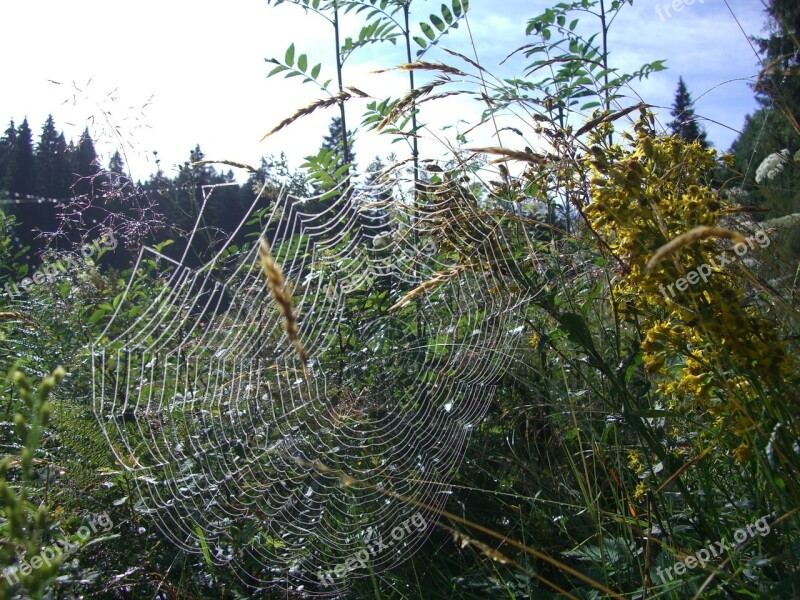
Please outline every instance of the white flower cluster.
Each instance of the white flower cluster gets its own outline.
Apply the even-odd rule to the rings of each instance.
[[[784,166],[789,160],[789,149],[783,149],[782,151],[771,154],[767,156],[757,169],[755,177],[757,183],[759,184],[766,179],[772,180],[783,170]]]

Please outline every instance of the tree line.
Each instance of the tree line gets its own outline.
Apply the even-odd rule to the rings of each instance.
[[[0,199],[3,211],[13,217],[13,232],[19,255],[30,267],[40,261],[43,252],[85,242],[88,237],[98,237],[104,230],[113,230],[122,243],[110,259],[113,265],[123,268],[142,244],[152,245],[169,239],[175,242],[168,253],[179,256],[184,248],[183,240],[197,227],[197,234],[205,237],[210,247],[222,243],[235,230],[253,203],[258,189],[268,179],[277,185],[266,192],[266,202],[283,186],[297,196],[321,195],[331,191],[333,180],[319,181],[289,167],[285,155],[263,157],[258,167],[242,185],[238,184],[232,170],[219,170],[204,161],[205,156],[199,144],[189,152],[188,159],[171,174],[164,173],[158,160],[156,172],[144,181],[132,181],[127,174],[124,159],[117,150],[104,168],[87,127],[76,142],[67,140],[65,134],[57,129],[53,115],[48,115],[36,140],[27,118],[18,125],[12,120],[0,141]],[[340,126],[335,116],[315,155],[328,154],[335,171],[343,165],[343,143]],[[374,180],[383,165],[378,157],[367,167],[367,183]],[[308,210],[317,213],[333,200],[329,198],[309,203]],[[355,154],[351,138],[347,144],[350,169],[355,172]],[[199,261],[199,257],[189,257],[189,264]]]

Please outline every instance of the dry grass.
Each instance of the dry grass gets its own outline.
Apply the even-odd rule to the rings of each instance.
[[[688,245],[700,240],[710,238],[720,238],[729,239],[738,243],[746,243],[746,239],[740,233],[717,227],[700,226],[678,236],[666,244],[659,248],[647,263],[645,270],[647,272],[656,266],[669,256],[678,250]]]
[[[268,280],[272,297],[283,317],[283,326],[288,339],[294,346],[304,365],[308,362],[309,356],[300,339],[297,316],[294,310],[291,290],[291,286],[286,282],[283,272],[272,256],[268,242],[262,237],[259,242],[259,255],[261,266]]]
[[[400,300],[390,307],[389,312],[394,311],[405,306],[421,294],[431,289],[438,287],[440,284],[456,277],[461,273],[473,267],[466,265],[460,265],[446,271],[441,272],[431,279],[424,282],[404,295]]]
[[[262,141],[288,126],[301,118],[309,115],[318,110],[330,107],[347,101],[354,97],[365,98],[369,97],[369,95],[355,87],[348,87],[346,91],[342,91],[328,98],[319,99],[300,109],[290,116],[282,121],[270,131],[262,137],[260,141]]]

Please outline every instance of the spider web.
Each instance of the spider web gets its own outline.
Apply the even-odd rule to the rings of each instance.
[[[192,269],[147,247],[140,253],[127,289],[113,317],[93,346],[94,411],[119,461],[132,473],[139,497],[137,507],[185,552],[202,553],[217,566],[228,565],[251,588],[292,590],[305,594],[333,595],[342,591],[350,580],[397,566],[425,541],[449,495],[448,484],[459,465],[471,430],[480,423],[508,359],[507,350],[520,340],[519,305],[527,299],[517,286],[501,220],[483,209],[455,175],[445,174],[440,185],[430,187],[425,202],[409,203],[389,198],[390,189],[343,190],[331,200],[295,198],[283,191],[262,215],[263,234],[292,288],[301,341],[311,357],[306,365],[286,336],[280,314],[259,264],[258,244],[244,252],[230,253],[229,242],[201,268]],[[167,273],[163,292],[121,333],[115,334],[146,261]],[[263,200],[264,187],[239,230]],[[476,257],[473,263],[454,260],[460,255]]]

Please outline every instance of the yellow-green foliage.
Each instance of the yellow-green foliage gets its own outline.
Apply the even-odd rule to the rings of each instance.
[[[54,407],[48,399],[52,391],[65,375],[65,371],[59,367],[39,384],[37,391],[33,390],[22,372],[12,371],[10,378],[24,404],[27,415],[20,412],[14,415],[15,430],[22,442],[19,456],[5,456],[0,463],[0,507],[2,514],[0,525],[4,540],[0,546],[0,564],[3,568],[4,577],[0,578],[0,597],[7,597],[12,586],[17,581],[35,599],[41,598],[44,592],[57,575],[61,556],[47,563],[35,562],[41,566],[13,576],[4,576],[9,573],[8,568],[17,563],[34,564],[33,559],[38,557],[50,534],[50,521],[48,508],[43,502],[36,508],[31,492],[31,483],[34,477],[36,456],[43,429],[48,423]]]
[[[603,237],[616,260],[612,285],[614,310],[641,334],[644,362],[670,408],[710,416],[714,441],[737,450],[737,457],[744,459],[755,435],[767,435],[776,422],[787,418],[797,427],[797,402],[789,380],[797,373],[797,362],[782,339],[779,327],[758,302],[745,302],[745,293],[752,292],[751,279],[741,261],[733,258],[728,266],[716,259],[722,251],[732,258],[736,254],[713,236],[697,236],[648,271],[646,263],[662,246],[697,227],[716,228],[725,209],[711,183],[718,165],[716,152],[673,136],[656,136],[649,125],[650,115],[643,114],[632,133],[617,134],[618,144],[606,144],[611,125],[602,126],[591,135],[592,153],[585,159],[590,172],[591,202],[585,211],[592,228]],[[692,274],[693,283],[677,287],[676,282]],[[755,259],[760,246],[752,243],[747,249]],[[695,275],[702,268],[707,277]]]

